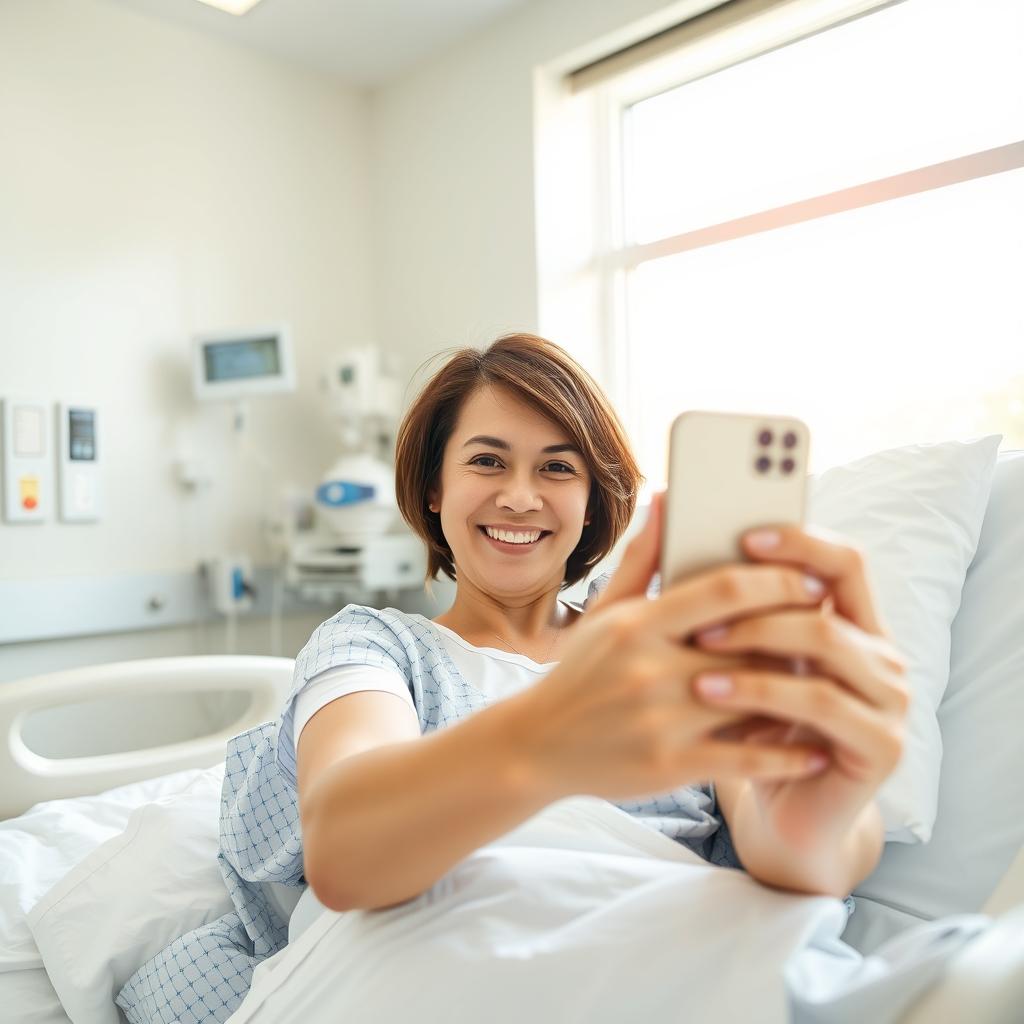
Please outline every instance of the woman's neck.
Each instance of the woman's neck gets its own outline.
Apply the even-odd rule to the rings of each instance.
[[[457,633],[469,642],[479,646],[493,646],[495,637],[522,653],[539,648],[546,649],[557,637],[560,631],[572,624],[580,613],[560,601],[557,592],[538,601],[518,606],[504,605],[492,599],[463,598],[460,602],[459,593],[448,611],[433,620]]]

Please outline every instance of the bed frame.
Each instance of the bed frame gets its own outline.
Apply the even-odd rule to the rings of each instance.
[[[110,663],[50,673],[0,684],[0,820],[14,817],[41,801],[95,794],[112,788],[190,768],[208,768],[224,760],[228,740],[249,728],[277,717],[292,683],[294,659],[259,656],[212,655],[157,658]],[[217,731],[179,742],[143,749],[79,757],[56,758],[43,756],[29,748],[24,738],[24,726],[31,712],[94,699],[138,696],[140,691],[156,696],[234,691],[249,693],[251,699],[240,715]]]

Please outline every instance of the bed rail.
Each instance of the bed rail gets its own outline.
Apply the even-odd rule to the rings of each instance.
[[[93,794],[118,786],[189,768],[209,768],[224,759],[227,740],[254,726],[277,717],[292,683],[293,659],[261,656],[211,655],[132,660],[60,671],[0,684],[0,820],[16,816],[40,801]],[[251,694],[251,701],[237,719],[213,733],[159,746],[79,757],[55,758],[41,755],[27,745],[22,732],[29,715],[34,711],[103,698],[184,694],[242,691]]]

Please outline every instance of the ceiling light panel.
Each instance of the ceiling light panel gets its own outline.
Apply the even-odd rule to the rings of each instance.
[[[240,16],[246,13],[257,4],[261,0],[197,0],[200,2],[231,14]]]

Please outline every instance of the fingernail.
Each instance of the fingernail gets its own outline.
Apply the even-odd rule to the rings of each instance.
[[[825,587],[824,583],[815,577],[808,575],[804,575],[804,585],[809,595],[813,597],[819,597],[824,593]]]
[[[765,529],[751,532],[746,537],[747,543],[754,548],[765,550],[772,548],[778,545],[781,538],[779,532],[775,530]]]
[[[713,643],[720,640],[724,639],[728,632],[727,626],[718,626],[701,632],[697,633],[696,638],[699,642],[709,642]]]
[[[732,680],[728,676],[720,674],[706,674],[698,678],[697,685],[701,693],[709,697],[722,697],[731,693],[733,689]]]

